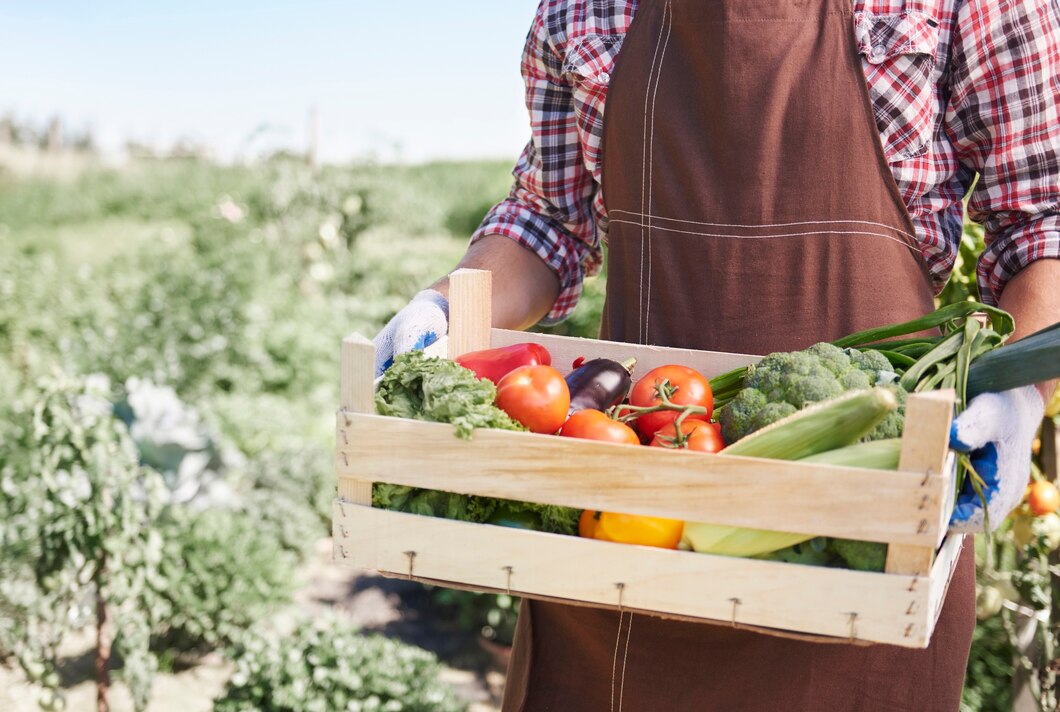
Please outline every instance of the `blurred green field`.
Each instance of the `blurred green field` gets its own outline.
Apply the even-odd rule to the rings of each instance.
[[[248,690],[259,683],[278,699],[291,692],[274,659],[311,649],[321,662],[361,645],[353,632],[322,638],[304,635],[284,646],[265,622],[294,599],[291,582],[310,558],[315,540],[325,537],[334,482],[330,466],[340,338],[354,330],[371,337],[413,294],[454,265],[486,210],[508,192],[509,162],[327,167],[315,174],[299,161],[280,159],[258,165],[226,167],[195,160],[143,161],[116,169],[97,168],[63,180],[0,174],[0,488],[0,522],[16,520],[18,496],[29,489],[24,463],[33,441],[32,410],[58,372],[76,397],[89,375],[106,384],[107,397],[129,424],[142,461],[161,472],[167,490],[156,526],[165,541],[165,555],[145,600],[167,614],[152,617],[151,658],[165,670],[191,664],[210,650],[227,650],[250,683],[229,685],[221,709],[264,709]],[[29,546],[0,562],[0,659],[55,658],[54,648],[19,649],[26,632],[19,623],[41,614],[40,604],[23,596],[42,553]],[[999,616],[980,624],[963,710],[973,712],[1011,709],[1012,651]],[[505,637],[515,618],[508,600],[436,591],[432,600],[461,629]],[[602,299],[603,280],[592,279],[575,316],[555,331],[595,336]],[[327,700],[348,695],[353,683],[320,670],[334,664],[323,662],[297,684]],[[970,229],[961,268],[944,298],[963,299],[972,287],[970,266],[980,234]],[[431,661],[410,656],[416,662],[378,672],[383,688],[392,674],[434,679]],[[424,690],[419,709],[451,709]],[[365,648],[396,659],[406,653],[382,646]],[[329,709],[321,706],[276,706],[267,709]],[[91,629],[90,611],[76,625]],[[5,543],[19,533],[4,528]],[[52,634],[66,629],[49,621]]]

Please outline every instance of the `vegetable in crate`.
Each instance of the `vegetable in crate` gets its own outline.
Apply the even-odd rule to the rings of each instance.
[[[878,467],[880,462],[892,462],[895,441],[887,441],[888,447],[877,446],[872,448],[854,444],[896,410],[897,400],[888,388],[874,388],[848,393],[797,412],[744,438],[723,450],[724,454],[792,460],[813,459],[820,461],[830,457],[832,463],[853,466]],[[698,552],[735,556],[759,556],[812,539],[814,535],[692,522],[686,522],[681,545]]]
[[[640,441],[636,433],[627,425],[610,417],[606,414],[599,410],[585,409],[577,412],[570,416],[559,431],[561,436],[595,440],[623,444],[639,445]]]
[[[747,369],[745,384],[733,400],[720,410],[718,415],[725,441],[732,443],[811,404],[833,398],[845,392],[892,384],[898,379],[889,361],[882,355],[874,351],[863,352],[853,349],[842,349],[827,343],[818,343],[803,351],[772,353]],[[898,437],[901,433],[905,392],[896,385],[891,385],[899,401],[899,409],[887,417],[867,436],[869,440]]]
[[[412,351],[397,355],[392,365],[384,374],[376,392],[376,410],[381,415],[448,423],[456,425],[457,435],[468,439],[475,428],[489,428],[518,431],[525,429],[493,404],[496,396],[496,390],[491,382],[477,379],[474,373],[450,360],[425,356],[422,351]]]
[[[703,411],[687,415],[686,419],[709,421],[713,411],[713,394],[708,380],[695,370],[681,365],[664,365],[650,371],[635,384],[630,395],[630,405],[641,408],[656,408],[664,404],[659,389],[670,403],[680,406],[694,406]],[[677,419],[681,413],[672,409],[662,409],[652,412],[645,412],[636,416],[635,427],[643,439],[650,441],[658,430]]]
[[[522,366],[539,365],[551,365],[551,355],[545,347],[539,344],[529,342],[482,350],[466,353],[454,359],[456,363],[474,372],[478,378],[488,380],[497,385],[505,375]]]
[[[474,428],[490,428],[521,431],[525,429],[492,404],[496,391],[491,382],[479,379],[470,371],[447,359],[426,357],[422,352],[414,351],[398,355],[390,369],[385,372],[376,394],[376,407],[378,414],[453,424],[459,437],[470,438]],[[512,519],[520,513],[532,514],[542,531],[575,535],[580,509],[456,494],[377,482],[373,486],[373,506],[428,516],[434,516],[480,523],[489,521],[501,506]]]
[[[519,367],[502,378],[497,388],[496,405],[532,432],[540,434],[553,434],[561,427],[567,418],[570,406],[570,391],[562,375],[551,366],[540,365]]]
[[[610,359],[598,358],[579,365],[565,377],[571,396],[570,413],[588,409],[603,411],[621,403],[629,393],[632,383],[632,371],[636,364],[636,359],[629,359],[621,363]]]

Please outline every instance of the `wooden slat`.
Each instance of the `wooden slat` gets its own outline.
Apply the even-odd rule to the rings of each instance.
[[[470,441],[455,438],[453,426],[377,416],[356,415],[338,422],[351,446],[340,447],[339,473],[398,484],[512,499],[759,528],[767,528],[867,540],[934,546],[945,477],[903,472],[887,472],[773,460],[712,455],[494,430],[477,430]],[[918,532],[923,506],[931,513],[929,526]]]
[[[639,345],[629,343],[550,335],[500,329],[492,329],[491,346],[497,347],[526,342],[536,342],[550,350],[554,366],[566,375],[571,369],[571,364],[577,357],[596,358],[608,358],[619,361],[632,357],[638,358],[633,379],[659,366],[670,364],[680,364],[698,370],[709,378],[739,367],[758,362],[761,356]]]
[[[922,473],[926,487],[932,476],[947,473],[948,446],[955,394],[952,390],[910,395],[906,404],[903,443],[899,464],[899,471]],[[936,546],[934,541],[929,545],[903,546],[893,542],[888,548],[886,572],[893,573],[926,575],[930,572]],[[925,491],[920,513],[916,516],[921,530],[932,530],[940,540],[945,530],[945,512],[940,512],[939,504],[929,504],[931,495]]]
[[[344,339],[341,347],[340,370],[340,396],[341,408],[338,419],[341,425],[352,413],[365,414],[374,413],[374,387],[373,383],[375,351],[373,341],[354,333]],[[371,504],[371,480],[356,479],[357,470],[345,467],[349,456],[343,454],[343,448],[349,445],[348,437],[340,427],[338,434],[338,460],[343,462],[344,468],[339,483],[339,496],[350,502],[361,504]]]
[[[853,630],[858,639],[910,647],[926,647],[928,626],[928,585],[914,586],[912,577],[858,572],[655,549],[384,511],[347,504],[335,505],[337,540],[341,563],[398,575],[454,582],[522,595],[538,595],[617,606],[621,584],[621,606],[730,622],[735,614],[737,623],[848,638]]]
[[[449,281],[449,323],[448,358],[455,358],[468,352],[490,348],[491,310],[491,272],[483,270],[461,269],[451,273]]]
[[[959,535],[949,535],[944,541],[942,546],[939,550],[931,571],[928,616],[929,627],[928,636],[929,638],[939,617],[960,554],[964,545],[972,546],[972,538]]]

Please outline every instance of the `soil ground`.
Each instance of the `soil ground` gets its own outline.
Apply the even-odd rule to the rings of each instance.
[[[347,618],[367,631],[378,632],[433,651],[447,664],[442,677],[470,704],[470,712],[497,712],[503,688],[503,662],[480,646],[475,636],[460,632],[432,614],[427,591],[416,583],[370,576],[332,564],[330,539],[319,540],[315,553],[302,572],[303,585],[291,607],[278,614],[275,624],[333,613]],[[233,667],[218,653],[208,654],[175,671],[157,675],[147,712],[209,712],[213,699],[220,694]],[[65,642],[60,652],[62,659],[60,671],[69,712],[90,712],[96,708],[92,649],[95,631],[87,630]],[[4,712],[38,712],[36,689],[26,681],[16,664],[0,662],[0,709]],[[132,697],[120,683],[114,683],[110,697],[111,712],[133,712]]]

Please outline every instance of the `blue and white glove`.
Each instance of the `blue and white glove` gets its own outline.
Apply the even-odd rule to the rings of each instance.
[[[953,450],[970,453],[971,464],[984,482],[983,487],[991,529],[996,529],[1010,512],[1021,503],[1030,475],[1032,442],[1044,415],[1044,402],[1037,388],[1028,386],[999,393],[986,393],[973,398],[964,412],[954,421],[951,431],[950,445]],[[984,512],[980,498],[971,486],[970,473],[958,495],[949,530],[956,533],[971,533],[984,531]]]
[[[375,369],[376,377],[380,376],[393,362],[395,355],[409,351],[425,348],[447,333],[448,327],[448,301],[441,293],[429,289],[420,292],[400,311],[387,324],[374,339],[376,352]]]

